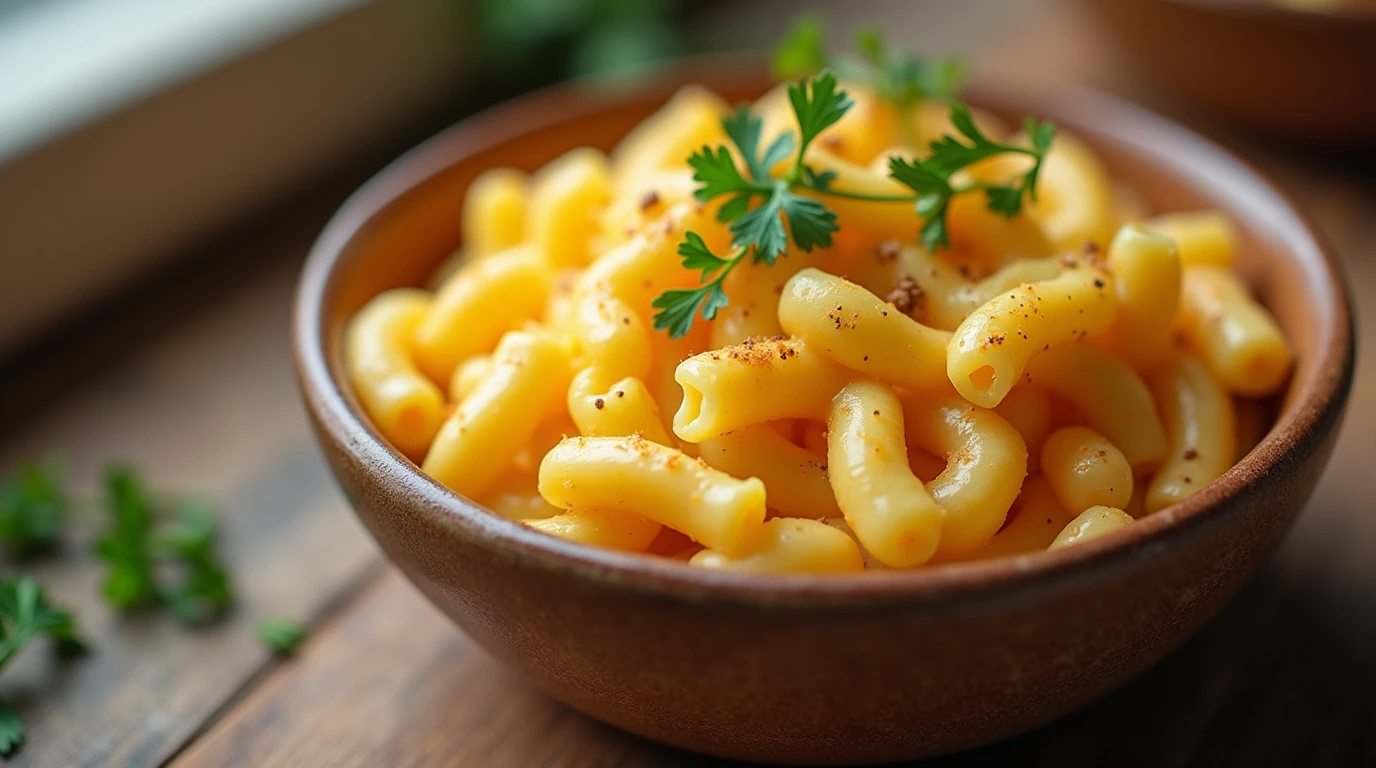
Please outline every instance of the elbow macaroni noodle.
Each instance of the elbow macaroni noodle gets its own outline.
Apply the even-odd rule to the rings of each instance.
[[[346,370],[356,398],[376,430],[436,481],[509,519],[569,541],[685,562],[691,567],[749,572],[832,573],[920,567],[1074,546],[1183,500],[1225,472],[1267,429],[1260,400],[1284,389],[1294,356],[1278,325],[1231,268],[1246,245],[1230,220],[1217,211],[1165,212],[1140,222],[1148,202],[1114,177],[1086,143],[1060,134],[1046,160],[1036,202],[1012,218],[993,213],[976,194],[953,197],[949,213],[950,249],[932,252],[919,245],[912,205],[828,197],[840,226],[832,246],[785,254],[774,265],[745,261],[724,281],[729,303],[678,340],[652,328],[653,300],[665,291],[698,286],[698,274],[681,266],[678,246],[687,230],[699,234],[713,253],[727,252],[731,237],[713,205],[696,201],[688,154],[723,140],[724,101],[703,89],[687,87],[607,154],[577,148],[542,169],[491,169],[472,181],[461,209],[464,243],[430,291],[405,287],[378,295],[356,314],[345,332]],[[884,173],[888,158],[920,155],[891,103],[854,88],[857,106],[811,144],[807,161],[837,189],[885,195],[903,191]],[[950,129],[943,110],[919,104],[909,127],[926,143]],[[971,178],[994,184],[1022,171],[1007,154],[970,168]],[[755,105],[771,136],[788,115],[781,89]],[[976,112],[990,136],[1026,141]]]

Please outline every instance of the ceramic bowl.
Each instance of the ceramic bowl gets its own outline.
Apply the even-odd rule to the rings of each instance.
[[[644,87],[609,95],[574,83],[527,96],[466,120],[397,160],[348,200],[315,244],[300,283],[294,330],[296,365],[306,405],[324,453],[358,515],[390,558],[428,598],[488,651],[554,697],[594,717],[661,743],[720,756],[792,764],[857,764],[923,757],[969,748],[1034,728],[1099,697],[1156,662],[1214,615],[1272,554],[1315,486],[1333,445],[1354,370],[1348,299],[1325,246],[1304,217],[1273,186],[1218,146],[1135,107],[1085,92],[1028,93],[982,82],[968,91],[971,102],[1008,118],[1037,113],[1088,140],[1119,178],[1131,180],[1157,210],[1219,207],[1239,222],[1245,241],[1245,268],[1298,350],[1298,365],[1273,430],[1242,462],[1189,500],[1087,545],[983,562],[841,576],[747,575],[694,569],[678,562],[581,546],[535,532],[490,512],[428,479],[372,429],[347,385],[340,352],[344,324],[371,296],[391,287],[420,284],[461,239],[459,210],[465,187],[479,171],[499,165],[533,169],[580,144],[608,148],[686,82],[700,82],[734,100],[756,96],[768,86],[761,67],[734,61],[696,61],[665,73]]]
[[[1376,147],[1376,13],[1371,9],[1300,10],[1269,0],[1089,0],[1121,49],[1137,62],[1145,75],[1197,107],[1241,125],[1288,138],[1354,146]]]

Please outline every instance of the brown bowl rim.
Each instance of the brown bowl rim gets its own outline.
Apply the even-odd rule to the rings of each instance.
[[[762,69],[755,57],[717,56],[688,59],[664,68],[643,87],[611,95],[575,80],[531,92],[462,120],[393,161],[346,200],[313,245],[300,278],[293,322],[293,356],[306,405],[318,422],[318,436],[355,455],[358,464],[373,475],[401,483],[409,504],[442,528],[501,554],[553,572],[649,594],[688,600],[799,607],[952,602],[975,596],[1005,596],[1019,590],[1075,579],[1091,571],[1157,555],[1173,541],[1215,521],[1224,507],[1240,502],[1266,478],[1299,465],[1296,454],[1313,448],[1315,429],[1336,429],[1351,386],[1355,356],[1350,301],[1337,259],[1304,212],[1289,197],[1239,158],[1199,134],[1142,108],[1106,95],[1068,86],[1045,90],[1020,83],[978,81],[966,91],[972,104],[995,103],[1012,111],[1040,114],[1068,125],[1094,126],[1098,132],[1116,130],[1138,148],[1176,167],[1182,153],[1228,179],[1225,185],[1250,184],[1279,212],[1293,219],[1285,224],[1288,236],[1298,236],[1301,248],[1290,256],[1321,272],[1323,295],[1309,300],[1333,302],[1333,323],[1319,333],[1323,346],[1308,378],[1292,380],[1289,397],[1300,398],[1246,457],[1190,498],[1112,534],[1076,547],[912,570],[833,575],[755,574],[699,569],[669,559],[586,546],[544,534],[501,516],[441,486],[391,447],[366,422],[337,365],[340,345],[327,352],[332,277],[351,240],[401,195],[460,160],[530,131],[595,113],[626,98],[673,89],[675,84],[744,82]],[[1065,120],[1066,113],[1093,116],[1089,121]],[[1151,147],[1171,145],[1171,158]]]

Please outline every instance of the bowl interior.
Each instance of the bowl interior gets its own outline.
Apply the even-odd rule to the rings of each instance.
[[[1025,114],[1041,115],[1089,142],[1116,178],[1135,186],[1155,212],[1218,207],[1236,220],[1243,237],[1242,268],[1289,337],[1298,355],[1295,375],[1280,403],[1277,425],[1243,462],[1186,502],[1088,545],[1007,559],[940,566],[915,572],[867,574],[816,581],[817,588],[854,579],[980,581],[1056,567],[1136,543],[1195,516],[1240,490],[1249,479],[1274,470],[1318,422],[1340,410],[1351,371],[1351,332],[1346,297],[1333,265],[1309,225],[1284,196],[1237,159],[1197,135],[1131,105],[1081,91],[1032,92],[984,82],[969,89],[969,101],[1015,123]],[[591,146],[606,150],[685,83],[701,83],[734,102],[755,97],[770,86],[757,63],[699,62],[668,71],[651,85],[631,92],[606,93],[575,83],[533,94],[469,119],[405,155],[355,194],[321,235],[307,267],[298,306],[297,344],[303,375],[330,416],[373,442],[368,448],[409,473],[408,482],[433,485],[402,456],[388,449],[362,416],[342,370],[341,337],[346,322],[369,298],[391,287],[424,285],[432,271],[461,243],[460,208],[467,185],[479,172],[502,165],[532,171],[574,147]],[[597,551],[557,541],[503,520],[435,486],[430,494],[452,515],[516,541],[522,548],[559,558],[683,579],[745,581],[734,575],[707,575],[668,561]]]

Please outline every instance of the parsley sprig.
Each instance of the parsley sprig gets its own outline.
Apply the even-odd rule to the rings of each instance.
[[[233,591],[229,576],[216,551],[216,528],[213,512],[206,503],[193,499],[180,502],[174,509],[171,521],[160,526],[157,506],[139,476],[127,467],[114,467],[106,473],[106,489],[110,520],[108,529],[95,543],[95,554],[108,566],[102,594],[113,607],[124,612],[161,604],[185,624],[199,624],[218,617],[233,604]]]
[[[1036,200],[1036,186],[1044,159],[1051,146],[1055,131],[1055,125],[1029,117],[1023,122],[1031,146],[1010,145],[992,140],[977,127],[967,106],[960,103],[952,103],[950,121],[965,142],[959,137],[947,135],[932,143],[930,156],[917,162],[898,157],[889,158],[890,177],[916,192],[915,209],[924,220],[920,233],[920,241],[931,250],[950,247],[947,217],[952,197],[969,192],[982,191],[986,196],[989,209],[1011,219],[1020,213],[1025,199]],[[1001,154],[1021,154],[1033,158],[1032,165],[1012,184],[1000,184],[976,180],[952,183],[953,175],[980,161]]]
[[[59,541],[67,512],[67,501],[61,490],[62,475],[60,464],[54,457],[39,461],[26,463],[0,483],[0,548],[17,559],[50,550],[55,547]]]
[[[834,174],[816,172],[804,162],[808,148],[820,133],[838,121],[853,104],[845,91],[839,90],[835,74],[824,72],[808,80],[788,86],[788,94],[799,131],[784,131],[762,149],[763,120],[743,105],[722,120],[723,130],[746,166],[743,175],[729,147],[702,147],[687,160],[699,185],[694,196],[703,203],[725,196],[717,218],[730,226],[732,251],[723,257],[713,254],[701,236],[689,231],[678,249],[684,268],[700,272],[701,285],[695,288],[669,290],[654,300],[654,328],[668,330],[674,339],[686,334],[700,310],[703,319],[712,320],[727,301],[722,282],[747,254],[756,262],[773,265],[791,242],[803,252],[832,245],[832,233],[837,231],[836,214],[817,199],[799,194],[798,190],[829,191]],[[795,157],[787,172],[777,179],[772,170],[791,156]]]
[[[38,582],[28,577],[10,575],[0,579],[0,671],[4,668],[29,641],[44,635],[53,641],[55,650],[62,656],[73,656],[86,653],[89,647],[80,634],[72,614],[53,605],[47,598]],[[0,756],[8,756],[19,747],[25,736],[24,723],[12,709],[0,701]]]
[[[839,121],[854,104],[833,72],[825,70],[788,86],[788,97],[798,131],[785,131],[763,146],[763,120],[742,105],[721,122],[731,146],[703,147],[687,159],[698,185],[694,196],[703,203],[725,197],[716,218],[729,226],[732,250],[723,256],[712,252],[699,233],[687,232],[678,249],[684,268],[700,273],[698,287],[666,291],[654,300],[654,326],[677,338],[687,334],[698,314],[710,322],[728,302],[724,280],[745,257],[770,266],[792,245],[805,252],[832,245],[832,234],[838,230],[837,216],[822,200],[828,196],[880,203],[910,203],[923,221],[918,238],[930,251],[950,247],[948,216],[952,199],[963,194],[982,191],[991,210],[1010,218],[1021,212],[1025,200],[1035,200],[1037,179],[1056,130],[1052,124],[1027,117],[1024,124],[1028,147],[994,141],[978,128],[967,105],[954,101],[949,118],[958,135],[947,135],[929,144],[930,155],[917,161],[891,157],[888,175],[912,193],[879,195],[835,188],[835,173],[815,170],[807,161],[809,147],[822,132]],[[1030,156],[1032,166],[1013,182],[1004,184],[962,178],[956,175],[982,160],[1009,153]],[[805,45],[786,46],[788,66],[805,67],[818,60]],[[875,35],[866,46],[876,60],[895,61]],[[777,169],[792,157],[783,173],[776,175]]]

